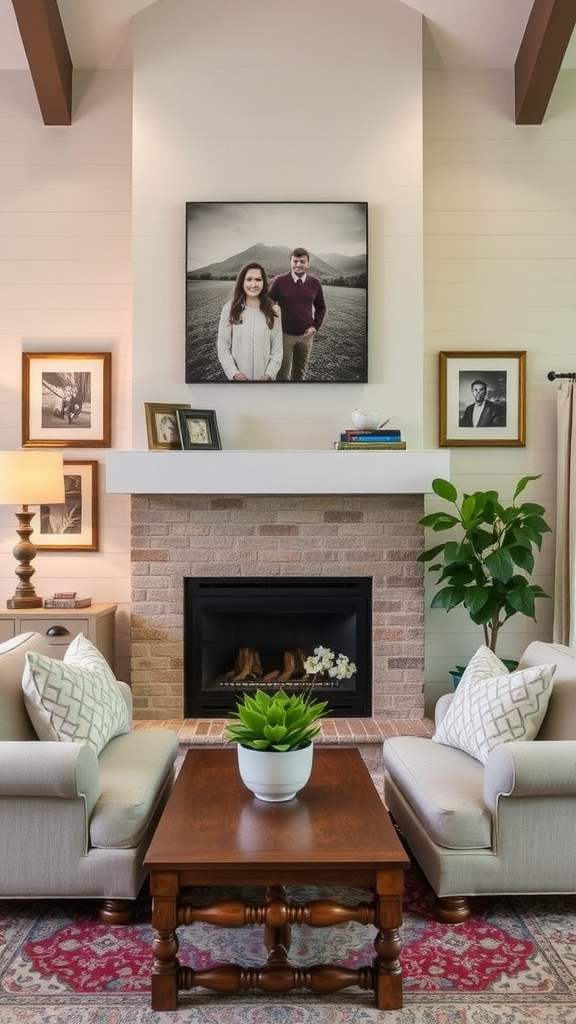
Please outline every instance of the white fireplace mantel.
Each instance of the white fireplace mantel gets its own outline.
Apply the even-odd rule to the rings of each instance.
[[[111,451],[106,454],[106,492],[111,493],[134,494],[237,494],[395,494],[426,493],[431,491],[431,481],[436,477],[449,477],[449,450],[411,451],[211,451],[190,451]]]

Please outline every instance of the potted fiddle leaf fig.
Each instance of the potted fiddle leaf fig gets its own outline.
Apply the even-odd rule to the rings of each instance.
[[[485,645],[495,652],[501,629],[510,618],[519,613],[536,620],[535,601],[550,596],[538,585],[529,582],[534,568],[534,549],[541,549],[543,535],[550,531],[543,506],[532,502],[517,503],[517,499],[531,481],[538,480],[539,476],[526,476],[517,481],[511,505],[502,504],[497,490],[478,491],[460,496],[455,486],[447,480],[438,477],[431,482],[434,493],[446,502],[447,508],[424,516],[419,523],[435,533],[450,532],[450,538],[425,550],[418,556],[418,560],[427,564],[427,571],[438,573],[437,590],[431,602],[431,608],[452,609],[463,604],[472,622],[483,627]]]
[[[228,739],[238,744],[238,764],[242,780],[258,799],[270,802],[280,802],[292,799],[308,780],[312,770],[313,740],[320,730],[320,720],[326,713],[327,701],[317,701],[308,691],[290,695],[281,689],[275,691],[257,690],[252,694],[245,693],[231,714],[235,721],[228,724],[225,731]]]

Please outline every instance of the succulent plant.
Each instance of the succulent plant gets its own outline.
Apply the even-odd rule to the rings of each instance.
[[[310,692],[288,695],[283,689],[272,691],[257,690],[252,694],[245,693],[237,703],[236,709],[230,715],[237,720],[226,726],[226,735],[229,740],[253,749],[282,752],[298,749],[308,744],[320,731],[319,719],[325,715],[328,701],[319,701],[313,698]]]

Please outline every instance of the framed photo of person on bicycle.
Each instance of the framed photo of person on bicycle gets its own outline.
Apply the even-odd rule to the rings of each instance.
[[[111,353],[52,353],[24,352],[22,358],[22,446],[79,447],[111,447]]]

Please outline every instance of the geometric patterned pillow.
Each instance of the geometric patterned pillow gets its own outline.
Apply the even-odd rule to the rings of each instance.
[[[469,661],[462,675],[459,685],[474,680],[483,681],[493,677],[507,674],[509,670],[503,662],[499,659],[495,653],[486,646],[482,644]]]
[[[112,737],[130,731],[128,710],[113,673],[105,659],[95,646],[80,633],[68,647],[63,660],[55,659],[28,651],[22,682],[25,704],[38,739],[88,743],[99,753]]]
[[[489,677],[482,676],[478,663],[483,660],[485,665],[490,663],[483,648],[469,675],[464,674],[456,690],[452,701],[433,737],[435,742],[457,747],[485,764],[491,749],[502,743],[534,739],[543,721],[551,694],[555,665],[549,664],[508,672],[502,664],[503,671]]]

